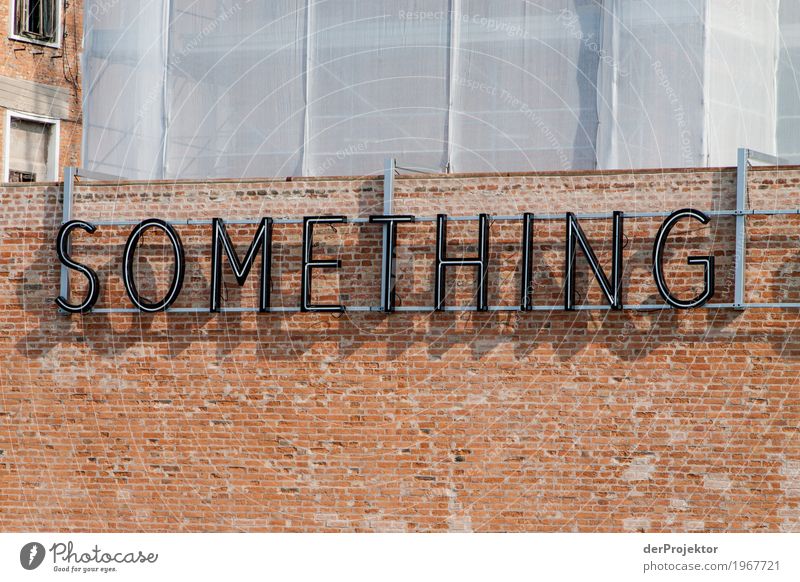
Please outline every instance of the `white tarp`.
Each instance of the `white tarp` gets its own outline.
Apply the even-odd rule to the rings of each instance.
[[[165,177],[179,176],[189,178],[259,176],[268,168],[270,175],[300,175],[302,170],[304,127],[306,25],[306,0],[271,0],[267,2],[221,2],[217,0],[171,0],[167,68],[167,117],[164,130],[166,153]]]
[[[515,0],[501,2],[482,0],[159,0],[86,0],[84,60],[84,166],[89,169],[138,179],[380,174],[386,157],[396,157],[400,165],[438,171],[465,172],[734,165],[737,146],[790,155],[800,152],[800,101],[795,77],[800,9],[786,0]]]
[[[778,0],[715,0],[710,3],[707,19],[708,31],[706,84],[708,93],[707,122],[707,165],[715,166],[733,163],[730,150],[734,144],[772,154],[777,154],[776,132],[777,116],[777,71],[779,51]],[[797,0],[783,0],[784,4]]]
[[[395,156],[407,165],[443,168],[447,160],[446,131],[448,107],[449,23],[447,0],[338,0],[312,3],[309,41],[307,127],[304,173],[310,175],[344,175],[381,172],[385,158]],[[414,18],[424,10],[426,17]]]
[[[453,125],[450,161],[454,171],[549,170],[594,167],[597,129],[596,80],[600,48],[601,6],[592,0],[540,0],[536,2],[488,2],[484,0],[461,0],[459,14],[453,21],[458,28],[453,53]]]
[[[128,1],[113,3],[92,0],[86,3],[86,14],[83,65],[83,167],[132,177],[149,179],[164,176],[164,131],[166,119],[164,81],[166,71],[165,22],[165,3],[161,0]]]
[[[779,156],[800,159],[800,3],[796,0],[782,0],[780,4],[780,53],[778,79],[778,108],[777,147]]]
[[[605,168],[632,168],[687,167],[704,165],[704,94],[705,0],[673,0],[665,1],[609,0],[605,2],[604,45],[606,52],[600,64],[598,102],[600,125],[598,136],[598,164]]]

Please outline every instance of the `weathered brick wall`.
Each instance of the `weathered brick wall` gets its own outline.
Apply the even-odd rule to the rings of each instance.
[[[0,38],[0,76],[35,82],[66,89],[73,94],[69,118],[61,120],[61,126],[59,148],[59,166],[80,166],[82,132],[81,85],[80,55],[82,48],[84,0],[70,0],[62,5],[62,25],[64,34],[59,47],[54,47],[18,40],[10,37],[7,32],[11,30],[11,0],[0,2],[0,31],[4,31]],[[0,148],[4,139],[4,126],[0,122]],[[5,107],[0,107],[0,114],[5,118],[6,111]],[[28,110],[22,113],[36,113]]]
[[[799,531],[800,527],[800,395],[798,389],[800,343],[795,336],[800,310],[599,311],[298,314],[200,313],[59,315],[55,308],[59,271],[53,248],[61,213],[59,186],[0,187],[0,529],[167,531],[235,530],[348,531]],[[734,208],[736,173],[731,170],[399,178],[394,211],[422,216],[562,212],[708,210]],[[362,217],[382,211],[381,180],[316,180],[301,181],[80,185],[73,216],[89,220],[279,217],[334,213]],[[799,301],[800,256],[795,215],[749,218],[748,301]],[[317,255],[341,257],[343,269],[318,279],[317,298],[359,306],[379,303],[379,228],[350,224],[319,230]],[[687,255],[713,253],[717,259],[717,302],[732,301],[733,219],[715,217],[707,227],[687,222],[674,229],[666,270],[676,294],[693,295],[702,282],[698,271],[683,265]],[[401,226],[398,255],[400,305],[431,305],[434,223]],[[100,227],[95,235],[75,234],[74,255],[99,271],[103,287],[99,307],[129,307],[120,279],[122,249],[131,227]],[[626,219],[625,303],[660,302],[650,271],[653,238],[661,219]],[[565,224],[561,220],[535,223],[535,301],[560,306]],[[492,225],[491,305],[518,303],[520,224],[496,221]],[[300,226],[275,225],[273,305],[296,306],[299,299]],[[179,307],[208,305],[209,226],[179,226],[189,265]],[[750,175],[750,204],[754,209],[800,208],[800,169],[760,169]],[[165,283],[164,238],[149,233],[139,254],[140,285],[152,297]],[[255,306],[256,272],[240,291],[226,265],[225,306]],[[472,271],[451,273],[449,305],[471,304],[474,291]],[[474,253],[475,223],[450,223],[451,254]],[[582,221],[602,261],[608,266],[610,221]],[[582,301],[603,302],[581,256],[578,289]],[[230,227],[241,254],[254,228]],[[83,281],[76,275],[73,292],[82,293]]]

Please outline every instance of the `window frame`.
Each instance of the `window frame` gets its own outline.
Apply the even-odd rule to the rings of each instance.
[[[55,4],[55,40],[51,42],[37,39],[16,33],[16,29],[17,7],[19,2],[24,0],[10,0],[9,25],[9,37],[11,40],[29,43],[54,48],[61,48],[63,35],[62,19],[64,0],[54,0]]]
[[[50,125],[52,126],[49,146],[48,151],[48,160],[53,160],[52,164],[48,162],[48,169],[46,178],[39,182],[55,182],[59,180],[60,130],[60,120],[43,116],[6,109],[4,120],[3,149],[3,172],[2,177],[4,183],[9,183],[10,177],[10,141],[11,123],[12,119],[20,119]]]

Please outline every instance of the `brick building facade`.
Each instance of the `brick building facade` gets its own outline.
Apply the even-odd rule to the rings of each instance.
[[[0,5],[0,28],[3,32],[0,65],[0,139],[3,155],[2,181],[44,181],[60,179],[62,167],[80,165],[82,125],[81,100],[80,56],[82,46],[83,0],[4,0]]]
[[[0,187],[0,354],[0,526],[5,531],[800,531],[800,421],[797,309],[530,312],[310,313],[195,312],[59,314],[54,303],[60,284],[54,241],[62,217],[61,184],[31,184]],[[627,211],[724,210],[735,208],[736,172],[731,169],[397,178],[394,211],[419,216]],[[382,179],[349,179],[79,184],[72,216],[90,221],[279,217],[330,214],[364,217],[382,212]],[[315,298],[352,306],[379,304],[380,229],[351,223],[317,229],[315,255],[342,259],[342,269],[317,276]],[[748,301],[797,302],[800,295],[797,215],[748,217]],[[703,280],[686,256],[711,253],[716,257],[716,303],[732,302],[734,218],[714,216],[708,225],[684,222],[672,232],[666,270],[674,293],[691,297]],[[130,307],[121,282],[122,250],[132,225],[107,226],[73,236],[73,255],[98,271],[102,288],[97,308]],[[398,238],[398,304],[432,305],[435,222],[404,225]],[[625,304],[661,302],[651,274],[653,238],[662,218],[625,219]],[[519,302],[520,224],[495,220],[490,226],[490,304],[512,307]],[[561,305],[564,264],[564,221],[535,221],[533,298],[538,305]],[[272,305],[296,307],[299,301],[300,225],[274,225]],[[186,224],[177,226],[186,251],[187,271],[177,308],[208,306],[210,228]],[[749,205],[757,209],[800,208],[800,168],[765,168],[749,174]],[[170,256],[161,234],[147,234],[138,255],[139,288],[151,298],[165,287]],[[257,275],[238,287],[226,262],[223,307],[256,307]],[[474,305],[474,272],[463,268],[448,276],[450,305]],[[475,253],[475,222],[452,222],[449,231],[451,255]],[[609,265],[610,220],[581,222],[603,265]],[[598,286],[581,255],[577,286],[580,302],[604,305]],[[228,227],[241,255],[254,234],[252,226]],[[73,294],[83,294],[84,279],[73,276]]]

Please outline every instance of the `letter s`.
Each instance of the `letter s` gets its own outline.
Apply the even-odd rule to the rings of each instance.
[[[79,228],[90,233],[95,232],[96,227],[89,223],[78,220],[73,220],[63,224],[58,233],[56,246],[56,250],[60,263],[70,269],[80,272],[88,279],[89,285],[84,301],[79,304],[69,303],[67,298],[60,296],[54,301],[63,310],[69,313],[85,313],[91,311],[98,299],[100,289],[99,278],[94,270],[71,259],[69,248],[69,240],[72,230]]]

